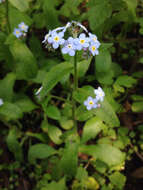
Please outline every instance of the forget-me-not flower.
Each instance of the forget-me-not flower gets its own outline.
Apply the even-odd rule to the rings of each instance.
[[[13,34],[18,38],[22,36],[23,34],[20,29],[16,28],[15,27]]]
[[[84,105],[86,106],[87,110],[91,110],[93,108],[97,108],[98,106],[97,101],[99,101],[95,98],[92,98],[90,95],[85,102],[84,100]]]
[[[82,50],[80,49],[85,48],[89,47],[89,38],[87,37],[86,36],[84,33],[82,33],[78,36],[80,37],[75,39],[76,49],[78,50]]]
[[[53,48],[56,49],[60,46],[58,45],[63,45],[65,41],[63,38],[64,34],[65,33],[61,32],[58,33],[54,31],[50,33],[52,34],[50,35],[52,36],[48,37],[48,43],[52,44]]]
[[[93,56],[100,54],[99,53],[98,49],[99,45],[98,43],[91,43],[89,47],[89,50]]]
[[[69,54],[70,56],[74,56],[75,54],[76,47],[74,42],[74,38],[70,37],[69,37],[65,43],[63,48],[62,49],[62,53],[65,54]]]
[[[101,87],[98,87],[98,89],[95,89],[94,92],[96,94],[96,98],[97,100],[102,102],[104,99],[105,94]]]
[[[28,26],[23,22],[21,22],[18,26],[21,31],[26,32],[28,31]]]

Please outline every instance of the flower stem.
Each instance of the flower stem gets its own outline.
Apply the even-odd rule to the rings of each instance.
[[[70,102],[64,98],[53,95],[49,95],[51,96],[51,98],[59,100],[67,103],[70,104]]]
[[[7,21],[8,31],[10,34],[11,30],[9,19],[9,7],[8,0],[6,0],[5,4],[6,2],[6,17]]]
[[[74,76],[73,74],[74,78],[74,82],[73,93],[76,91],[78,87],[78,83],[77,68],[77,56],[75,52],[74,61]],[[72,97],[73,111],[73,115],[74,127],[77,132],[77,123],[75,114],[76,106],[76,102],[73,97],[73,95],[72,93]]]

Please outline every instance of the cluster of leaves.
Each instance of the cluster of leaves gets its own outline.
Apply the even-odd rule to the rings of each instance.
[[[64,0],[60,1],[56,0],[52,1],[44,0],[5,0],[0,6],[0,63],[1,67],[0,74],[0,97],[3,101],[3,105],[0,106],[1,134],[2,147],[0,151],[3,161],[0,165],[0,171],[2,174],[6,172],[9,177],[5,186],[4,178],[0,183],[1,190],[14,189],[24,184],[27,189],[41,190],[52,189],[67,190],[65,189],[80,190],[94,190],[98,189],[105,190],[121,190],[125,187],[126,178],[124,171],[127,160],[131,160],[133,152],[137,152],[143,149],[142,125],[135,123],[136,131],[134,132],[132,126],[126,126],[126,122],[120,122],[121,115],[126,112],[138,114],[143,111],[143,98],[140,81],[143,76],[143,70],[142,66],[143,60],[142,54],[143,50],[139,42],[141,38],[143,28],[142,15],[141,11],[143,7],[142,1],[132,0]],[[71,94],[73,74],[73,58],[66,55],[61,55],[60,51],[52,52],[46,49],[41,43],[48,30],[63,25],[70,20],[76,20],[83,23],[91,32],[97,35],[101,43],[99,50],[99,55],[94,58],[86,59],[79,54],[77,56],[77,73],[79,80],[79,88],[74,92],[73,97],[78,106],[75,113],[78,126],[78,132],[75,136],[74,125],[72,118],[72,107],[69,101]],[[93,95],[94,89],[100,84],[103,88],[106,95],[99,109],[87,110],[83,103],[88,97]],[[18,40],[13,34],[14,29],[22,22],[29,26],[29,30],[26,37]],[[37,90],[42,84],[43,88],[39,95],[35,96],[35,89]],[[135,140],[136,133],[140,134],[137,143]],[[132,34],[133,38],[129,35]]]

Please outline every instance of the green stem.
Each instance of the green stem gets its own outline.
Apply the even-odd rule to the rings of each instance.
[[[71,103],[69,101],[64,98],[53,95],[50,95],[51,97],[52,98],[62,101],[69,103]]]
[[[77,56],[75,53],[74,60],[74,85],[73,92],[74,94],[74,91],[76,91],[78,87],[78,83],[77,68],[77,57],[75,56]],[[72,110],[73,114],[72,112],[73,115],[74,127],[77,132],[77,123],[75,113],[76,107],[76,103],[73,97],[73,95],[72,93],[72,103],[73,107]]]
[[[6,0],[5,4],[6,2],[6,17],[7,21],[8,31],[10,34],[11,30],[9,19],[9,7],[8,0]]]

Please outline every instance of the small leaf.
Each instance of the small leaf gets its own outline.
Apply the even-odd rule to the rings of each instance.
[[[137,83],[137,80],[130,76],[125,75],[123,76],[119,76],[115,82],[114,84],[118,84],[117,85],[125,87],[130,88]]]
[[[48,134],[51,140],[56,144],[61,144],[62,142],[62,140],[60,138],[62,134],[62,132],[58,127],[48,124]]]
[[[95,138],[100,131],[101,131],[104,126],[103,122],[97,117],[94,117],[92,118],[86,122],[83,129],[82,142],[83,143],[87,142],[90,138],[91,139]]]
[[[137,101],[139,102],[134,102],[131,107],[132,111],[135,112],[143,112],[143,101]]]
[[[98,159],[104,162],[109,166],[111,167],[112,166],[117,165],[123,162],[124,160],[124,154],[118,149],[108,144],[98,144],[96,145],[82,145],[79,149],[80,152],[93,156],[93,158]]]
[[[28,153],[28,159],[31,164],[34,164],[36,159],[43,159],[48,158],[48,157],[53,155],[57,153],[57,151],[51,147],[46,144],[36,144],[31,146],[30,147]]]
[[[69,62],[65,62],[63,63],[62,63],[53,67],[46,75],[44,80],[43,83],[43,88],[40,94],[41,98],[42,97],[46,96],[49,91],[63,78],[63,76],[71,72],[73,67],[69,64],[67,63]]]
[[[109,178],[112,184],[114,184],[116,188],[120,189],[121,190],[122,190],[124,186],[126,181],[126,177],[122,174],[119,172],[115,172],[109,176]]]
[[[10,120],[15,120],[22,117],[22,112],[20,108],[20,107],[17,106],[17,105],[7,102],[3,102],[5,103],[1,106],[0,107],[0,113],[5,119],[9,121]]]
[[[28,1],[26,0],[9,0],[11,4],[21,11],[23,12],[27,10],[29,7]]]
[[[60,120],[61,116],[59,109],[55,106],[51,105],[46,108],[46,113],[48,117],[56,120]]]
[[[19,143],[17,139],[17,137],[16,130],[14,129],[10,129],[9,133],[6,140],[9,150],[14,154],[16,160],[18,161],[22,161],[23,159],[23,155],[22,148]]]

